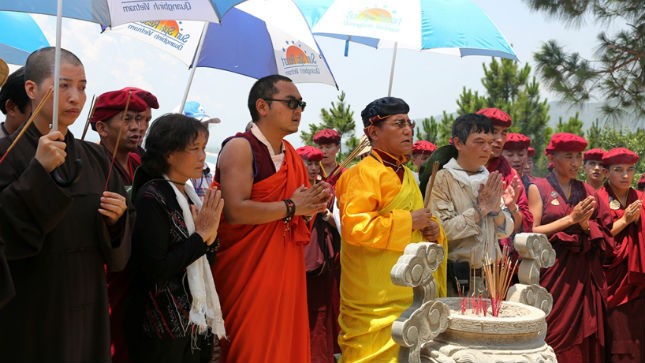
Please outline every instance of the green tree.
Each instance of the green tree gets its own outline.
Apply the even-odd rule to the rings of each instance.
[[[350,105],[345,102],[346,93],[341,92],[336,102],[332,101],[329,109],[321,108],[320,118],[321,122],[309,124],[309,132],[303,130],[300,135],[301,139],[305,144],[315,146],[313,140],[313,136],[317,131],[328,128],[336,130],[341,136],[341,145],[341,149],[337,156],[337,160],[341,160],[358,145],[359,141],[355,136],[355,122],[353,118],[354,114]],[[343,152],[343,143],[346,147],[347,152]]]
[[[447,145],[452,133],[451,127],[455,119],[454,115],[449,115],[445,110],[439,122],[433,115],[432,117],[423,119],[417,127],[415,132],[417,140],[426,140],[431,142],[438,146]]]
[[[600,33],[597,37],[598,43],[596,58],[591,60],[585,59],[578,53],[568,53],[554,40],[547,41],[534,56],[538,64],[538,71],[551,89],[561,95],[564,101],[578,104],[590,100],[595,91],[604,99],[603,112],[607,117],[618,116],[626,112],[633,112],[634,116],[642,118],[645,114],[645,97],[643,93],[645,86],[645,7],[642,0],[618,0],[614,1],[600,0],[587,1],[573,0],[526,0],[530,8],[561,19],[570,24],[576,25],[581,23],[590,16],[595,20],[607,24],[617,21],[627,24],[615,34]]]
[[[580,135],[584,135],[583,128],[584,124],[582,120],[579,119],[579,114],[577,111],[576,114],[568,119],[567,122],[563,122],[562,116],[559,118],[558,123],[556,127],[556,132],[565,132]]]

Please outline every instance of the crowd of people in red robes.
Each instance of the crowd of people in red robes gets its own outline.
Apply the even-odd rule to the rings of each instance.
[[[298,131],[306,103],[295,84],[287,77],[275,75],[259,79],[249,91],[248,106],[252,121],[245,130],[225,140],[212,171],[204,159],[210,124],[189,114],[170,113],[152,120],[152,110],[160,107],[154,94],[134,86],[105,92],[97,98],[80,139],[69,130],[86,104],[86,78],[82,62],[72,53],[62,50],[58,130],[51,131],[54,48],[44,48],[29,55],[26,65],[10,75],[0,90],[0,110],[8,116],[0,126],[0,353],[3,361],[130,362],[292,362],[334,363],[343,357],[339,344],[340,280],[341,215],[335,196],[335,185],[347,166],[340,162],[342,135],[331,128],[313,133],[313,146],[293,147],[284,137]],[[524,232],[544,233],[557,253],[554,266],[541,270],[539,283],[553,295],[553,308],[547,319],[546,342],[553,347],[559,362],[640,362],[645,360],[645,175],[633,189],[639,155],[624,147],[587,150],[588,142],[581,136],[564,132],[553,134],[545,151],[550,166],[546,177],[533,176],[534,151],[527,136],[511,132],[512,118],[500,108],[484,108],[474,117],[488,124],[477,132],[490,155],[478,175],[493,175],[501,180],[504,190],[496,216],[504,214],[503,226],[512,236],[495,241],[513,254],[513,234]],[[410,148],[409,165],[425,193],[430,164],[438,159],[457,169],[456,155],[421,139]],[[88,127],[99,135],[100,143],[83,142]],[[458,275],[448,267],[448,290]],[[448,239],[448,266],[465,261],[451,261]],[[587,180],[577,179],[582,167]],[[400,127],[414,129],[411,121]],[[460,141],[459,147],[476,147]],[[481,211],[473,226],[484,218]],[[446,236],[455,234],[446,226]]]

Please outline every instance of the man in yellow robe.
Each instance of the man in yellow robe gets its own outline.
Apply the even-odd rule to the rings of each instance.
[[[385,97],[370,103],[361,113],[366,133],[372,144],[372,151],[355,166],[347,170],[335,185],[341,217],[342,242],[341,247],[341,301],[339,321],[341,329],[339,340],[343,362],[397,362],[399,347],[391,338],[392,323],[412,304],[413,288],[396,286],[391,282],[390,271],[408,244],[412,242],[429,241],[441,244],[447,257],[447,244],[443,230],[438,221],[423,205],[423,199],[412,173],[405,165],[407,155],[412,154],[414,122],[408,118],[409,107],[402,99]],[[445,259],[435,277],[439,296],[445,296],[446,289]]]

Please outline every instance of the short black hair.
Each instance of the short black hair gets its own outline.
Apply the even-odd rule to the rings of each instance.
[[[472,113],[468,113],[458,117],[454,122],[452,128],[452,138],[458,138],[462,143],[466,143],[468,136],[473,133],[494,133],[494,129],[491,120],[485,116]]]
[[[6,82],[0,90],[0,110],[3,114],[7,114],[6,105],[6,101],[10,100],[17,106],[21,113],[25,113],[26,108],[30,101],[25,89],[25,67],[21,67],[15,71],[8,77]]]
[[[281,75],[271,75],[259,79],[256,81],[250,90],[247,103],[251,116],[253,122],[257,122],[259,118],[259,115],[256,108],[256,103],[258,99],[273,98],[271,97],[280,91],[274,85],[280,81],[291,82],[293,81],[289,78]]]
[[[25,81],[32,81],[39,84],[46,79],[53,76],[54,71],[55,51],[55,47],[45,47],[32,52],[28,57],[25,66],[25,72],[24,77]],[[70,51],[61,48],[61,64],[71,64],[77,66],[83,66],[83,65],[79,58]]]
[[[142,163],[141,167],[150,175],[156,177],[160,177],[168,171],[169,166],[166,159],[169,153],[176,151],[183,150],[191,143],[195,141],[200,134],[205,135],[208,140],[209,132],[207,126],[198,120],[194,118],[178,113],[169,113],[161,116],[152,122],[145,140],[145,152],[142,158]]]

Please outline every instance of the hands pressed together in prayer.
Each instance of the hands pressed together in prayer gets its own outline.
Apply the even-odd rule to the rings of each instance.
[[[221,190],[214,188],[208,188],[203,200],[201,209],[199,209],[195,206],[191,204],[191,210],[195,226],[195,232],[199,234],[205,243],[209,246],[216,240],[220,219],[224,205],[224,200],[221,195]]]
[[[498,171],[490,173],[486,183],[480,186],[480,188],[477,199],[479,210],[482,218],[490,213],[496,214],[501,211],[501,205],[500,203],[503,195],[505,199],[511,199],[515,198],[512,185],[504,190],[502,176]]]
[[[296,189],[290,198],[295,203],[295,215],[311,216],[319,212],[325,212],[328,203],[332,197],[332,187],[327,182],[321,181],[309,188],[308,188],[303,185]]]
[[[593,213],[595,209],[596,205],[596,199],[592,196],[587,196],[584,200],[580,201],[573,209],[569,215],[573,223],[574,224],[578,224],[585,230],[589,230],[589,219]]]
[[[412,217],[412,230],[419,230],[423,235],[424,239],[431,242],[435,242],[439,237],[440,229],[438,223],[432,219],[432,214],[430,210],[426,208],[423,208],[410,212]]]
[[[514,210],[520,195],[522,186],[520,178],[515,174],[510,184],[503,189],[503,193],[502,197],[505,205],[509,210]]]
[[[638,220],[641,214],[642,206],[642,200],[639,199],[631,203],[625,210],[623,217],[625,219],[625,223],[628,224],[632,223]]]

